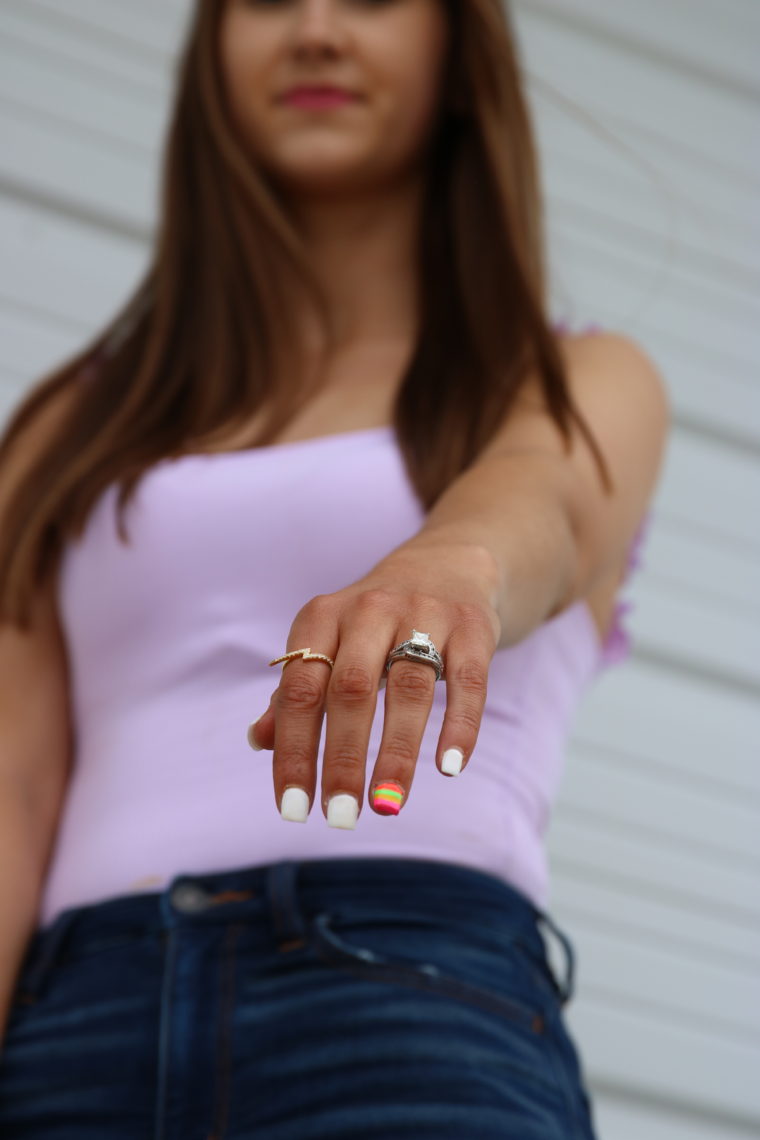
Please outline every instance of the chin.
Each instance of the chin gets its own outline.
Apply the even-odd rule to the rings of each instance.
[[[375,172],[370,172],[366,164],[344,162],[325,162],[323,154],[317,161],[271,167],[272,176],[282,185],[292,192],[304,194],[317,193],[339,193],[353,190],[357,191],[366,186],[377,186],[377,177]]]

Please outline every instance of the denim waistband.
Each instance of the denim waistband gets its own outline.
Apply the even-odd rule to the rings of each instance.
[[[473,922],[497,934],[517,935],[528,949],[542,958],[546,952],[540,929],[543,925],[558,938],[565,955],[565,981],[554,980],[562,1005],[571,999],[574,989],[575,956],[571,942],[546,911],[504,880],[469,866],[439,861],[390,857],[360,857],[317,860],[282,860],[267,864],[198,873],[179,873],[162,890],[123,895],[61,911],[49,925],[37,929],[29,941],[20,972],[21,1000],[33,1000],[56,962],[116,942],[163,934],[174,927],[223,922],[267,921],[282,949],[306,939],[307,914],[338,905],[440,915],[446,920],[447,912],[458,899]]]

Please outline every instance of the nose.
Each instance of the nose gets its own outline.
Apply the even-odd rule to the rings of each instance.
[[[296,50],[309,53],[340,50],[344,46],[346,31],[341,15],[339,3],[334,0],[302,0],[296,6],[296,12],[293,27],[293,42]]]

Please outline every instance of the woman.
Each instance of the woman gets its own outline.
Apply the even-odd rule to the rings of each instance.
[[[593,1138],[592,1112],[577,1052],[562,1017],[573,987],[573,946],[544,909],[549,890],[543,837],[560,777],[563,740],[584,684],[626,644],[615,594],[632,560],[664,452],[669,412],[663,381],[646,355],[622,334],[567,336],[547,323],[542,222],[534,144],[511,30],[498,0],[295,0],[198,2],[179,74],[156,247],[144,280],[117,322],[30,394],[7,425],[0,449],[0,766],[2,770],[0,1000],[6,1025],[0,1065],[0,1132],[17,1137],[412,1138]],[[561,978],[546,953],[550,930],[568,958]]]

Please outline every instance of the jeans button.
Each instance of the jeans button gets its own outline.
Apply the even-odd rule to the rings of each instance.
[[[207,894],[203,889],[193,883],[180,883],[174,887],[171,893],[171,902],[176,909],[182,912],[194,912],[204,909],[207,904]]]

